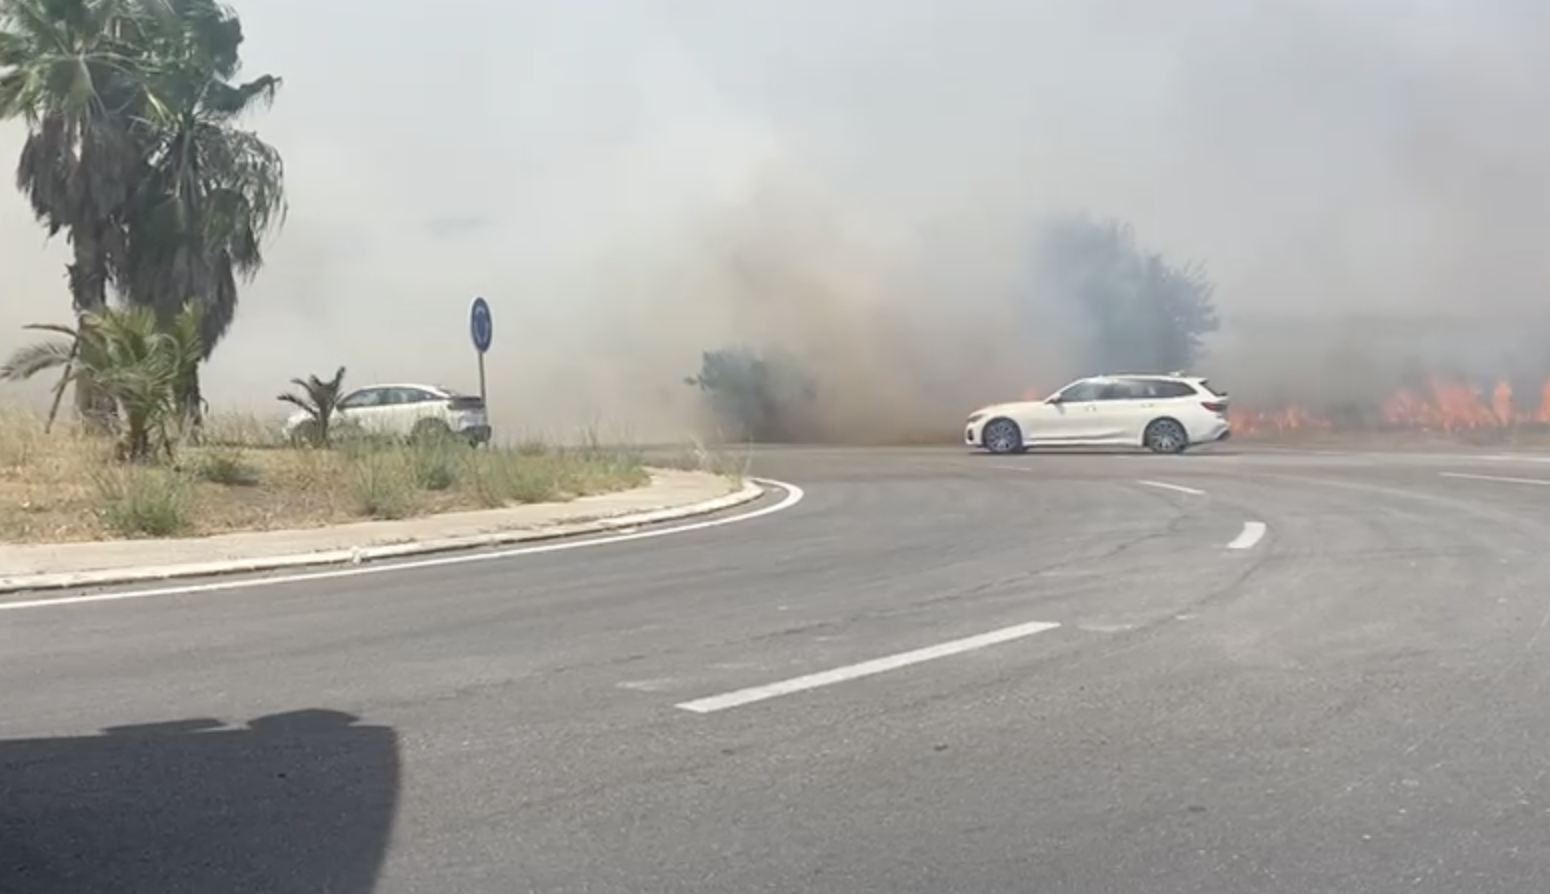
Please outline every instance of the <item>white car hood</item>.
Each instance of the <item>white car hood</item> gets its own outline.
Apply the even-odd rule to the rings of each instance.
[[[983,418],[996,415],[1003,415],[1013,411],[1019,404],[1025,404],[1029,402],[1007,402],[989,405],[979,408],[970,413],[970,418]]]

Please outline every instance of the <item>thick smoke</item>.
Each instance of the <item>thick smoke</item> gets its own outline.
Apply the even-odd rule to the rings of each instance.
[[[1550,15],[1528,2],[1142,0],[739,0],[594,0],[584,5],[458,1],[432,16],[403,0],[380,2],[366,24],[345,9],[294,0],[245,0],[249,68],[287,77],[276,109],[253,122],[288,158],[293,212],[207,376],[215,406],[274,412],[273,396],[291,376],[348,365],[352,380],[430,380],[470,389],[476,380],[464,322],[469,299],[484,293],[495,307],[497,338],[488,369],[496,425],[554,432],[592,424],[644,438],[676,437],[699,421],[700,395],[684,384],[705,351],[734,344],[778,347],[800,357],[821,382],[817,408],[826,437],[873,440],[951,429],[969,407],[1081,374],[1059,316],[1027,326],[1036,229],[1053,215],[1086,212],[1131,222],[1142,245],[1210,270],[1223,323],[1202,369],[1244,401],[1380,394],[1415,361],[1544,372],[1549,269],[1535,229],[1550,196],[1550,144],[1541,113],[1550,99],[1550,59],[1535,44]],[[45,250],[16,197],[0,198],[0,350],[16,344],[20,322],[64,318],[63,245]],[[15,128],[0,131],[0,159],[16,157]]]

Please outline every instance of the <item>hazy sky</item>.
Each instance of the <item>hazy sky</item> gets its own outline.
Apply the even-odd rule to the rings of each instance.
[[[1132,220],[1145,243],[1210,265],[1231,335],[1259,340],[1252,322],[1263,315],[1449,314],[1475,320],[1538,315],[1550,274],[1536,243],[1550,192],[1550,143],[1545,134],[1550,65],[1536,45],[1550,19],[1542,4],[1504,0],[824,0],[449,0],[437,5],[378,0],[367,15],[314,0],[241,0],[249,70],[286,78],[277,106],[250,123],[286,155],[293,212],[208,372],[211,401],[268,410],[289,377],[347,364],[353,380],[433,380],[471,389],[476,382],[465,326],[468,300],[482,292],[494,305],[497,336],[489,367],[495,411],[544,425],[629,417],[629,425],[678,425],[700,350],[731,339],[793,343],[869,388],[911,393],[921,380],[966,401],[1015,393],[1040,367],[999,322],[1027,257],[1030,228],[1045,214],[1079,209]],[[64,245],[46,247],[15,194],[0,192],[0,350],[16,344],[20,322],[65,319]],[[1212,376],[1262,382],[1266,373],[1224,340]],[[1251,355],[1286,365],[1330,346],[1255,342]],[[0,160],[15,159],[19,132],[0,129]]]

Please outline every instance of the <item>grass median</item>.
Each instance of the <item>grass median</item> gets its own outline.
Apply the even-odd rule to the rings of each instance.
[[[474,447],[452,438],[413,442],[352,437],[328,449],[296,449],[280,444],[266,426],[250,420],[212,418],[199,445],[183,445],[171,461],[154,464],[116,463],[111,442],[62,427],[46,434],[37,415],[0,409],[0,542],[63,542],[114,538],[193,536],[243,530],[294,529],[373,519],[398,519],[444,512],[574,500],[579,497],[631,489],[649,483],[649,474],[638,452],[585,439],[578,446],[532,441],[515,446]]]

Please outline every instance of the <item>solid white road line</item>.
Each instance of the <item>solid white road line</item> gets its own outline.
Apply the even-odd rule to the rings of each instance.
[[[291,584],[318,582],[411,570],[460,565],[636,541],[704,530],[757,519],[788,509],[798,504],[805,496],[803,489],[793,484],[772,479],[754,478],[755,482],[785,490],[785,496],[778,503],[747,513],[666,528],[647,530],[583,540],[563,541],[484,553],[464,554],[379,565],[251,579],[234,579],[140,590],[42,598],[24,601],[0,602],[0,611],[8,611],[70,605],[143,599],[155,597],[221,592]]]
[[[1227,549],[1240,550],[1249,549],[1256,545],[1266,534],[1268,530],[1266,524],[1256,521],[1249,521],[1244,523],[1242,531],[1236,538],[1227,544]]]
[[[1005,628],[983,634],[784,681],[678,704],[678,708],[696,713],[707,714],[889,671],[1026,637],[1059,627],[1056,623],[1032,622]]]
[[[1476,455],[1463,457],[1467,459],[1506,462],[1550,463],[1550,456],[1522,454],[1502,454],[1498,455]],[[1456,458],[1446,455],[1441,455],[1445,458],[1451,459]]]
[[[1197,489],[1169,483],[1165,482],[1149,480],[1137,480],[1137,483],[1145,486],[1198,496],[1205,495],[1205,491]]]
[[[1520,484],[1539,486],[1550,486],[1550,480],[1530,478],[1495,476],[1474,474],[1441,472],[1440,477],[1503,483]]]

